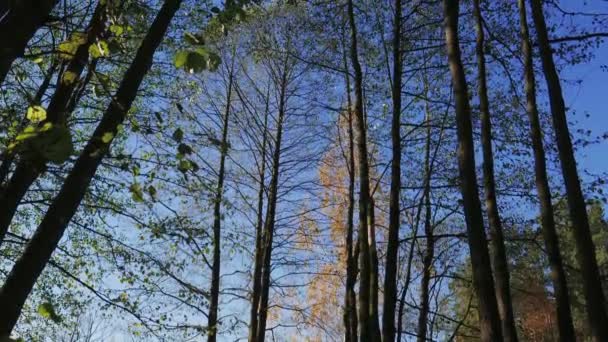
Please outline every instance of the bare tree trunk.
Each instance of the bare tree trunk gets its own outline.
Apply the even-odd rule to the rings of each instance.
[[[402,0],[395,0],[395,8],[393,32],[393,71],[392,94],[393,115],[391,126],[392,153],[391,170],[391,181],[389,203],[389,222],[387,242],[384,289],[383,326],[383,341],[395,341],[395,314],[397,295],[397,272],[399,241],[400,215],[401,162],[401,136],[400,132],[401,122],[401,112],[402,70],[401,33]]]
[[[355,188],[355,161],[354,150],[353,113],[350,89],[350,79],[347,58],[345,53],[344,57],[346,89],[347,93],[348,147],[348,172],[349,176],[347,221],[346,242],[345,246],[347,259],[345,294],[344,325],[345,323],[345,342],[357,342],[357,315],[355,286],[357,275],[357,268],[353,245],[354,224]]]
[[[39,28],[43,26],[56,3],[59,2],[56,0],[21,0],[17,1],[11,1],[7,13],[0,13],[0,32],[2,35],[0,42],[0,85],[2,85],[15,59],[23,55],[29,41],[34,35]]]
[[[283,125],[286,113],[287,90],[288,74],[288,60],[286,59],[284,64],[279,86],[280,88],[278,113],[277,130],[274,145],[270,186],[263,239],[263,263],[261,271],[261,294],[258,309],[258,323],[256,341],[261,342],[265,340],[266,323],[268,312],[269,291],[271,286],[272,258],[273,241],[275,226],[276,208],[278,196],[278,185],[280,173],[281,141],[282,142]]]
[[[429,289],[431,276],[431,272],[433,267],[435,242],[434,233],[434,228],[432,224],[432,215],[430,185],[430,180],[432,176],[431,155],[431,136],[432,132],[431,123],[431,114],[427,100],[425,104],[427,131],[425,151],[425,172],[426,178],[424,187],[425,221],[426,248],[423,260],[423,276],[421,282],[420,308],[421,307],[418,321],[417,340],[420,342],[426,341],[428,326],[428,315],[430,306],[429,301]],[[426,92],[428,99],[428,84],[425,84]]]
[[[533,20],[535,24],[542,65],[549,94],[552,117],[561,166],[567,194],[570,217],[574,227],[573,231],[576,243],[578,260],[583,280],[583,292],[585,299],[587,312],[593,340],[598,341],[608,341],[608,317],[606,312],[604,295],[602,290],[601,281],[595,254],[595,248],[591,235],[585,201],[581,187],[567,121],[566,112],[559,76],[553,60],[553,53],[550,46],[541,0],[531,0]]]
[[[371,270],[372,272],[370,276],[370,296],[371,302],[370,317],[374,341],[381,341],[381,331],[379,323],[380,320],[378,311],[379,303],[378,297],[379,295],[379,273],[378,254],[376,246],[375,214],[375,202],[372,194],[370,194],[369,201],[370,199],[369,220],[368,226],[369,232],[369,246]]]
[[[481,137],[481,142],[483,154],[483,175],[485,200],[492,245],[492,262],[494,270],[494,277],[496,284],[496,296],[499,313],[501,317],[503,337],[505,342],[517,342],[518,340],[513,311],[510,288],[510,278],[504,242],[504,235],[496,195],[492,142],[492,129],[487,86],[486,65],[484,50],[485,46],[485,40],[483,26],[483,19],[480,6],[480,0],[473,0],[476,26],[476,53],[478,65],[478,87],[480,103]]]
[[[141,82],[151,66],[154,53],[161,42],[173,17],[180,6],[182,0],[166,0],[141,44],[116,93],[95,131],[66,179],[60,191],[51,204],[38,228],[27,245],[24,252],[13,267],[0,291],[0,336],[9,336],[19,317],[23,306],[36,281],[50,259],[69,223],[79,206],[87,190],[89,185],[118,130],[118,126],[123,122],[137,94]],[[112,139],[107,139],[108,133],[112,135]]]
[[[263,259],[263,248],[262,243],[263,239],[264,219],[263,215],[264,207],[265,179],[266,157],[267,138],[268,136],[267,130],[269,110],[269,94],[267,94],[266,99],[263,128],[262,146],[261,153],[260,177],[258,194],[257,213],[256,239],[255,244],[254,267],[252,293],[252,299],[249,328],[249,336],[248,341],[253,342],[257,336],[258,320],[258,308],[260,300],[261,274]]]
[[[78,84],[78,79],[86,66],[89,58],[89,45],[94,42],[96,38],[104,32],[106,17],[106,7],[105,2],[99,2],[90,22],[87,32],[87,41],[78,47],[77,51],[68,64],[47,108],[47,116],[45,121],[56,125],[65,125],[65,120],[69,114],[68,107]],[[17,165],[14,172],[5,188],[0,189],[0,244],[7,232],[19,204],[32,184],[46,169],[46,161],[42,158],[34,160],[33,158],[28,159],[22,158]]]
[[[560,250],[559,241],[555,225],[551,194],[548,179],[543,142],[536,97],[536,88],[534,71],[532,47],[530,42],[525,5],[525,0],[518,0],[522,41],[522,52],[524,60],[525,76],[525,88],[527,104],[527,110],[530,122],[530,135],[534,152],[536,184],[540,206],[541,225],[548,259],[551,270],[551,276],[556,304],[557,325],[560,341],[575,341],[576,337],[572,318],[568,288]]]
[[[226,105],[223,121],[222,134],[222,138],[220,148],[220,163],[218,175],[218,180],[214,202],[213,243],[214,242],[211,286],[210,291],[210,304],[208,318],[208,342],[215,342],[217,338],[218,312],[220,288],[221,266],[221,204],[223,198],[225,171],[225,162],[228,151],[228,132],[230,116],[231,102],[234,72],[234,61],[229,71],[227,92]]]
[[[486,237],[484,229],[482,212],[477,185],[474,154],[474,148],[468,90],[461,58],[458,34],[459,0],[444,0],[446,42],[448,55],[448,59],[455,96],[458,149],[458,154],[461,188],[468,238],[473,277],[473,284],[477,295],[480,327],[482,341],[502,341],[501,323],[496,300]]]
[[[359,204],[359,261],[360,277],[359,300],[359,339],[363,342],[380,340],[379,332],[373,330],[378,324],[372,322],[373,317],[377,317],[377,308],[373,307],[371,296],[373,272],[371,259],[370,244],[373,241],[369,235],[369,227],[371,219],[372,203],[370,193],[368,156],[367,145],[366,122],[363,107],[363,75],[358,56],[357,39],[357,30],[352,0],[348,0],[347,8],[351,34],[351,59],[354,73],[355,111],[357,127],[357,149],[359,161],[359,185],[360,189]]]

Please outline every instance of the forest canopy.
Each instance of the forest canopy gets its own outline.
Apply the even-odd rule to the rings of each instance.
[[[8,0],[0,2],[0,342],[191,341],[486,341],[608,341],[608,188],[606,92],[608,79],[608,2],[569,0],[222,0]]]

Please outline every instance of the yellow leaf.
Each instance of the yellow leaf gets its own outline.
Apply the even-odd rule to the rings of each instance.
[[[108,143],[113,139],[114,135],[112,132],[107,132],[102,135],[102,142],[107,144]]]
[[[30,106],[27,111],[26,115],[27,119],[34,123],[37,123],[42,121],[46,119],[47,115],[46,111],[43,107],[35,105],[36,106]]]

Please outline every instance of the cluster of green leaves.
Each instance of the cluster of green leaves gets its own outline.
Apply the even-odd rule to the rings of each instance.
[[[70,130],[64,125],[45,122],[46,118],[46,111],[41,106],[32,106],[28,108],[26,116],[30,123],[22,132],[18,134],[14,141],[8,146],[9,150],[22,155],[27,158],[38,160],[47,161],[60,164],[66,161],[73,152],[73,146]]]

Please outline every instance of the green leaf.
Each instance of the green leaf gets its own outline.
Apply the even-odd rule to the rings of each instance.
[[[208,51],[204,47],[200,47],[192,51],[184,50],[177,53],[174,58],[174,65],[178,68],[182,68],[190,73],[198,73],[205,70],[215,71],[221,62],[221,58],[216,54]]]
[[[62,322],[61,321],[61,317],[56,313],[53,305],[49,302],[45,302],[45,303],[40,304],[37,309],[37,312],[43,317],[47,319],[49,319],[56,323]]]
[[[143,192],[140,184],[136,183],[133,183],[130,187],[129,189],[132,195],[132,199],[136,202],[142,202],[144,201]]]
[[[120,36],[124,33],[124,29],[123,26],[115,24],[114,24],[110,26],[110,32],[111,32],[116,36]]]
[[[172,136],[172,137],[175,141],[179,143],[180,142],[183,140],[184,133],[183,132],[181,129],[182,128],[177,128],[174,132]]]
[[[60,58],[64,59],[69,60],[74,56],[79,46],[86,43],[87,39],[87,34],[80,32],[72,33],[69,39],[59,44],[58,49],[59,54]]]
[[[42,126],[28,126],[16,137],[15,142],[9,145],[9,149],[23,154],[29,158],[42,158],[51,162],[58,164],[65,162],[73,152],[73,146],[71,138],[71,133],[67,127],[60,125],[54,125],[51,123],[47,123]]]
[[[71,133],[67,127],[58,125],[52,127],[49,131],[39,137],[41,138],[37,141],[38,148],[42,155],[48,160],[56,164],[60,164],[66,161],[73,152],[73,145],[71,137]]]
[[[107,42],[103,40],[97,42],[90,45],[89,48],[89,53],[93,58],[97,58],[108,57],[110,53],[110,50]]]
[[[107,132],[103,134],[101,139],[103,143],[105,143],[106,144],[111,142],[114,136],[113,132]]]
[[[177,167],[180,172],[184,173],[191,169],[192,167],[191,161],[183,159],[181,160],[180,160]]]
[[[157,191],[155,187],[151,185],[150,184],[147,188],[148,193],[154,200],[156,197]]]
[[[67,71],[62,75],[61,82],[64,84],[69,85],[75,82],[77,78],[78,75],[75,73],[71,71]]]
[[[33,123],[37,123],[45,120],[47,116],[46,110],[43,107],[35,105],[36,106],[30,106],[27,110],[26,118]]]
[[[176,68],[181,68],[185,67],[188,61],[188,57],[189,53],[188,51],[180,51],[175,55],[174,60],[174,64]]]

